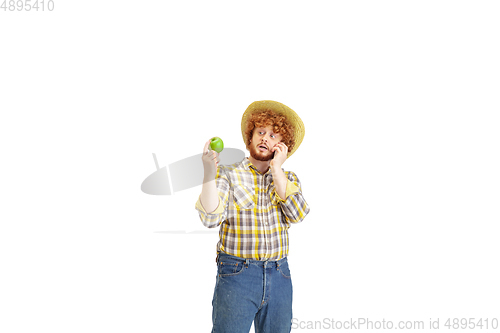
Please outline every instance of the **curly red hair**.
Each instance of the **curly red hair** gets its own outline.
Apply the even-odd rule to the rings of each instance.
[[[248,148],[251,138],[252,138],[254,129],[259,127],[263,127],[272,126],[274,132],[281,135],[281,141],[288,147],[288,151],[292,150],[295,144],[295,139],[293,133],[293,127],[286,117],[275,112],[269,109],[265,109],[256,112],[249,116],[247,121],[246,128],[244,132],[246,137],[246,141],[245,143]]]

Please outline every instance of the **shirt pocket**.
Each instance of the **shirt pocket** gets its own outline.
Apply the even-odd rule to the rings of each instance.
[[[254,207],[255,203],[255,194],[253,190],[241,185],[235,185],[233,191],[234,200],[234,204],[237,208],[242,209],[250,209]]]

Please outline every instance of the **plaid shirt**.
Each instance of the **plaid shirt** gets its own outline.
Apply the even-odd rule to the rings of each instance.
[[[310,209],[302,195],[300,182],[293,172],[285,171],[287,182],[285,200],[280,198],[275,187],[270,169],[264,174],[260,173],[257,169],[246,157],[243,161],[229,166],[218,166],[216,180],[219,198],[219,205],[216,210],[211,213],[205,211],[199,198],[195,206],[204,225],[209,228],[220,226],[219,239],[217,250],[239,257],[257,260],[280,260],[288,255],[288,229],[292,223],[300,223],[308,213]]]

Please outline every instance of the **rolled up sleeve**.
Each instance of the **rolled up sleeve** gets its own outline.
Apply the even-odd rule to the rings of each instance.
[[[298,223],[302,222],[305,217],[309,212],[310,208],[303,196],[300,182],[298,178],[295,173],[291,172],[287,172],[287,176],[288,180],[286,188],[285,199],[281,199],[274,189],[274,191],[272,200],[277,202],[286,218],[287,222],[294,223]]]

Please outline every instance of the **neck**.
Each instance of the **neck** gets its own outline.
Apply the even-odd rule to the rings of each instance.
[[[270,164],[271,160],[267,161],[261,161],[257,160],[251,156],[248,157],[248,158],[251,163],[263,174],[267,172],[270,166]]]

